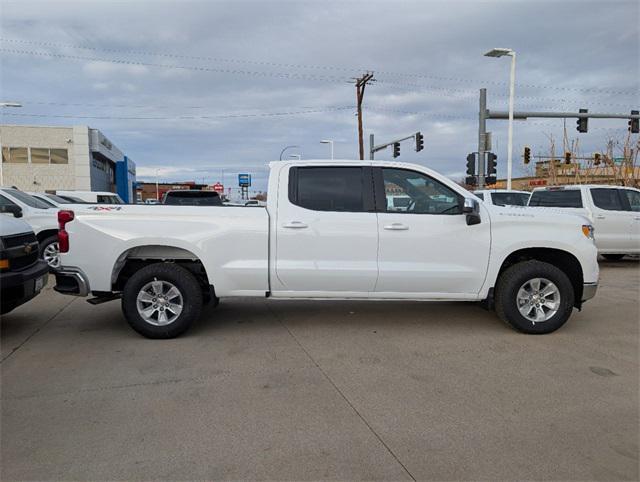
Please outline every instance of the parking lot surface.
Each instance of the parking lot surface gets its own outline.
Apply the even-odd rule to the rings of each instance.
[[[558,332],[544,336],[519,335],[501,323],[494,314],[470,303],[320,302],[225,299],[217,309],[209,308],[186,335],[174,340],[147,340],[128,328],[117,301],[93,307],[81,299],[61,296],[48,287],[45,293],[2,319],[1,479],[295,479],[480,480],[527,479],[638,480],[640,265],[636,259],[601,265],[601,284],[598,294]]]

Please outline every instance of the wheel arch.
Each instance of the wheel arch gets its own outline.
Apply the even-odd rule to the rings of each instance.
[[[503,260],[493,285],[494,286],[504,271],[511,266],[522,261],[535,260],[549,263],[555,266],[564,272],[570,280],[574,290],[574,306],[580,309],[583,289],[584,276],[581,264],[575,255],[565,250],[556,248],[544,247],[529,247],[516,250],[511,253]]]
[[[215,298],[212,280],[199,256],[187,249],[178,246],[149,244],[145,245],[130,247],[121,253],[117,258],[111,274],[111,285],[113,291],[122,291],[128,279],[138,270],[149,265],[159,263],[175,263],[187,269],[196,277],[202,288],[204,296],[208,299]]]
[[[36,236],[38,243],[42,243],[45,239],[50,237],[53,236],[57,236],[59,230],[55,229],[46,229],[37,233]]]

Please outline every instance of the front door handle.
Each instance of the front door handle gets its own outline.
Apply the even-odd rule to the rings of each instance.
[[[281,226],[284,228],[293,229],[303,229],[308,227],[308,225],[302,222],[298,221],[291,221],[287,223],[285,223]]]
[[[603,215],[600,215],[596,216],[596,219],[605,219],[605,216]]]
[[[391,223],[393,224],[382,226],[386,230],[408,230],[409,226],[399,223]]]

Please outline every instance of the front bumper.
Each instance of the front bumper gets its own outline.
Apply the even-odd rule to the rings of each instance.
[[[586,301],[594,297],[596,293],[598,287],[598,283],[594,283],[584,283],[583,286],[582,298],[582,302]]]
[[[62,267],[55,272],[56,284],[53,289],[62,294],[86,297],[90,292],[90,286],[87,276],[79,268],[67,267]]]
[[[49,266],[44,260],[39,260],[28,268],[18,271],[9,271],[0,274],[0,299],[2,306],[1,312],[4,314],[25,303],[36,296],[46,285],[48,281]]]

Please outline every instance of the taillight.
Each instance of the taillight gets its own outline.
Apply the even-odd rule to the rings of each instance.
[[[74,212],[69,210],[62,210],[58,212],[58,224],[59,222],[58,240],[59,250],[61,253],[65,253],[69,251],[69,236],[65,229],[66,224],[74,219]]]

